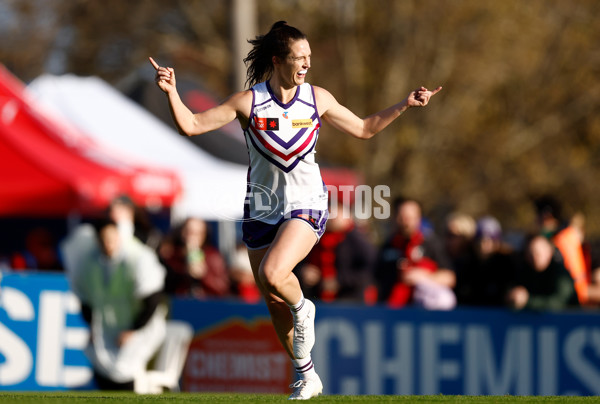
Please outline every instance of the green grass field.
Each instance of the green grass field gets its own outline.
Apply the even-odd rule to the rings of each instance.
[[[40,403],[73,404],[78,403],[97,404],[115,404],[119,403],[132,404],[150,404],[154,403],[175,404],[219,403],[232,404],[269,403],[279,403],[287,401],[287,395],[263,394],[187,393],[152,395],[136,395],[132,393],[102,392],[54,392],[48,393],[34,392],[22,393],[0,392],[0,403],[36,404]],[[320,403],[462,403],[466,404],[521,403],[566,403],[570,404],[600,402],[600,397],[512,396],[448,396],[444,395],[426,396],[338,396],[322,396],[312,399],[311,402]]]

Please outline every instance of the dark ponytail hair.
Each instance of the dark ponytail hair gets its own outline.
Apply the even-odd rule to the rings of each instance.
[[[271,28],[267,34],[258,36],[254,39],[247,41],[254,46],[243,61],[247,66],[247,77],[246,84],[248,88],[269,78],[273,71],[272,57],[276,56],[283,59],[289,54],[290,48],[290,42],[306,38],[305,34],[296,28],[288,25],[286,21],[277,21]]]

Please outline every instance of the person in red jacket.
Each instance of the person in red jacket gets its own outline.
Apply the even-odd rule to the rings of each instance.
[[[395,203],[396,211],[396,231],[381,247],[375,271],[375,277],[378,287],[379,301],[387,303],[390,307],[399,308],[412,303],[429,309],[449,309],[455,307],[456,299],[452,290],[456,282],[456,276],[442,244],[432,231],[424,231],[422,224],[422,212],[421,205],[414,199],[398,198]]]

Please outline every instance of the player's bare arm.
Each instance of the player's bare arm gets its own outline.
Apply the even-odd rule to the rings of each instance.
[[[358,138],[367,139],[384,129],[394,120],[400,116],[403,112],[412,107],[422,107],[427,105],[431,97],[441,90],[441,86],[432,91],[422,87],[411,92],[406,99],[381,111],[377,112],[363,119],[360,118],[347,108],[338,103],[336,99],[327,90],[315,86],[315,95],[319,111],[322,115],[323,119],[338,130]]]
[[[190,136],[198,135],[218,129],[237,118],[239,119],[242,126],[246,126],[249,115],[252,102],[252,95],[249,90],[236,93],[231,96],[218,106],[199,113],[194,113],[185,106],[178,93],[176,87],[176,81],[174,69],[169,67],[161,67],[152,58],[148,58],[156,71],[156,81],[158,86],[168,97],[171,114],[179,132],[183,135]]]

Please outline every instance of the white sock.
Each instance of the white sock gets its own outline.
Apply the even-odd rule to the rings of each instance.
[[[299,379],[305,380],[317,375],[310,355],[306,357],[301,359],[291,359]]]
[[[308,307],[305,303],[305,299],[303,295],[303,293],[298,303],[289,306],[292,314],[294,318],[294,320],[305,317],[308,311]]]

